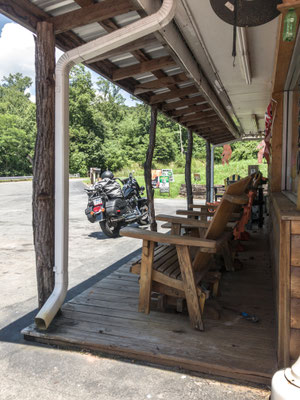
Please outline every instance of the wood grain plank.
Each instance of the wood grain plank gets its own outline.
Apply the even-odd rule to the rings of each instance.
[[[205,120],[206,122],[207,120],[211,121],[212,119],[217,117],[217,115],[213,112],[199,112],[195,113],[182,116],[184,117],[179,118],[179,122],[184,123],[182,122],[199,121]]]
[[[207,102],[200,103],[202,104],[196,105],[191,105],[185,104],[187,107],[176,110],[177,109],[172,110],[172,116],[177,117],[179,117],[187,115],[191,115],[191,113],[197,113],[201,112],[205,110],[204,114],[212,112],[210,111],[212,110]]]
[[[291,328],[293,328],[300,329],[300,299],[295,298],[291,298]]]
[[[167,258],[165,258],[159,267],[160,268],[156,268],[157,271],[163,273],[165,273],[168,277],[168,275],[166,272],[170,266],[172,266],[175,262],[176,264],[177,258],[176,250],[175,248],[175,252]]]
[[[185,99],[170,103],[167,103],[163,105],[163,110],[167,111],[170,110],[174,110],[177,108],[186,106],[191,105],[196,105],[196,104],[204,101],[204,99],[203,97],[199,95],[200,96],[193,96],[195,97]],[[206,106],[209,108],[209,105]]]
[[[134,238],[153,241],[157,243],[162,243],[186,245],[194,247],[199,247],[204,248],[211,249],[211,251],[215,251],[216,247],[216,240],[207,240],[199,238],[188,237],[188,236],[169,235],[153,232],[148,231],[137,228],[132,228],[126,227],[128,228],[123,228],[120,232],[121,236],[133,237]]]
[[[200,221],[195,219],[183,218],[185,217],[172,216],[163,214],[159,214],[156,218],[160,221],[165,221],[170,222],[173,224],[185,224],[187,227],[188,225],[200,228],[201,227],[207,228],[209,224],[209,222],[205,221]],[[204,214],[201,215],[206,215],[210,216],[213,214],[208,211],[203,211]],[[186,210],[181,210],[185,213],[181,213],[184,215],[194,215],[198,216],[198,214],[184,214],[188,211]],[[177,210],[176,213],[180,215],[180,210]],[[196,213],[200,213],[197,210]]]
[[[154,255],[154,247],[155,243],[151,241],[143,240],[142,260],[141,265],[140,287],[139,302],[139,306],[138,308],[139,312],[143,312],[147,314],[150,312],[151,291],[152,279],[152,267]]]
[[[176,84],[188,81],[189,79],[184,73],[180,73],[175,75],[169,76],[167,76],[153,80],[152,81],[138,84],[135,89],[134,92],[135,95],[149,91],[166,87],[171,84]]]
[[[292,235],[291,238],[291,265],[294,266],[300,266],[300,235]]]
[[[148,72],[156,71],[157,70],[168,67],[173,66],[177,63],[173,60],[171,56],[163,56],[165,57],[158,58],[132,65],[128,67],[119,68],[113,72],[113,81],[117,81],[123,79],[136,75]]]
[[[283,121],[283,102],[284,104],[283,95],[283,91],[282,93],[278,93],[273,97],[277,103],[275,105],[276,111],[272,131],[272,152],[271,163],[269,169],[270,190],[273,192],[281,192],[282,162],[282,143]]]
[[[298,298],[300,298],[300,268],[298,267],[291,267],[291,297]]]
[[[187,246],[180,246],[178,245],[176,246],[181,273],[186,299],[188,309],[189,317],[194,328],[203,331],[204,327],[200,305],[197,290],[195,279],[190,256],[189,249]]]
[[[193,85],[192,85],[185,88],[174,89],[164,93],[158,94],[156,94],[150,97],[150,104],[155,104],[164,102],[164,101],[182,97],[192,94],[198,93],[199,89]]]
[[[290,334],[290,358],[293,360],[297,360],[299,356],[300,342],[300,329],[291,329]]]
[[[280,249],[279,256],[278,297],[278,362],[280,367],[285,367],[289,366],[290,360],[289,348],[290,334],[290,271],[291,253],[290,234],[291,226],[290,221],[282,221],[280,225]]]
[[[54,27],[55,34],[61,33],[72,29],[78,27],[92,23],[97,22],[111,18],[115,16],[127,13],[131,11],[134,11],[138,8],[129,0],[119,0],[117,3],[113,0],[105,0],[100,3],[95,3],[79,9],[53,17],[48,18],[48,22],[52,23]]]

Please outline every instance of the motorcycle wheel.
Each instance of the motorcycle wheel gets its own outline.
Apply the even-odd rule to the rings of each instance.
[[[107,237],[111,238],[115,238],[121,235],[119,235],[119,234],[121,227],[121,223],[112,222],[108,219],[99,222],[101,228],[103,232]]]
[[[141,212],[146,212],[148,213],[144,216],[139,220],[138,219],[138,224],[141,226],[148,225],[149,223],[148,207],[146,204],[143,208],[142,206]]]

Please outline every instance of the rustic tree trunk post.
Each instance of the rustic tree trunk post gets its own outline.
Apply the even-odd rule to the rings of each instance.
[[[55,82],[54,78],[55,68],[55,39],[53,31],[53,25],[46,22],[38,22],[35,49],[36,87],[36,109],[37,131],[33,164],[33,196],[32,200],[33,218],[33,231],[36,261],[36,268],[38,292],[38,303],[40,309],[54,289],[54,274],[53,270],[54,264],[54,135],[55,113]]]
[[[211,146],[209,141],[206,141],[206,202],[210,202],[211,200],[211,158]]]
[[[157,113],[157,105],[153,105],[151,108],[151,120],[149,136],[149,145],[147,150],[146,159],[144,166],[144,172],[145,180],[147,195],[149,210],[150,229],[153,231],[157,231],[157,225],[155,217],[154,198],[154,191],[152,187],[152,178],[151,174],[152,162],[154,152],[156,135]]]
[[[191,130],[188,130],[188,144],[186,154],[185,174],[185,178],[187,197],[187,209],[191,209],[190,205],[193,204],[192,184],[191,179],[191,166],[193,147],[193,134]]]

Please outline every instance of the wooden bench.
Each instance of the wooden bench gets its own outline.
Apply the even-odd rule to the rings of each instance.
[[[233,175],[224,179],[224,186],[217,188],[219,187],[215,187],[214,189],[215,195],[215,201],[218,201],[218,199],[221,199],[224,194],[224,193],[229,185],[236,182],[237,181],[238,181],[242,178],[237,174],[233,174]]]
[[[226,228],[236,204],[230,202],[230,197],[224,197],[221,202],[208,225],[205,221],[198,221],[190,218],[172,217],[172,234],[165,234],[143,230],[138,228],[125,228],[121,229],[121,235],[143,240],[142,255],[140,266],[140,271],[131,271],[140,273],[139,311],[149,313],[151,296],[152,291],[180,298],[185,298],[191,323],[193,327],[200,330],[204,329],[202,316],[205,300],[207,296],[201,287],[201,283],[209,269],[211,255],[219,251],[224,243],[228,240]],[[240,196],[244,194],[251,180],[251,176],[229,186],[225,192],[231,196]],[[199,228],[206,228],[205,237],[180,236],[181,226],[185,224],[195,226],[199,223]],[[156,243],[170,245],[161,247],[155,248]]]

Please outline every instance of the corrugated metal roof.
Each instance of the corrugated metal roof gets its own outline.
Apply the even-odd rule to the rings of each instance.
[[[31,2],[35,4],[37,6],[53,16],[55,16],[69,12],[74,10],[80,8],[80,6],[72,0],[64,0],[60,1],[52,0],[32,0]]]
[[[144,48],[140,48],[136,51],[120,53],[103,61],[99,61],[99,67],[91,65],[91,67],[105,74],[109,77],[114,69],[123,68],[138,64],[145,59],[158,59],[171,54],[166,45],[162,45],[158,40]],[[71,31],[85,42],[88,42],[107,34],[107,30],[113,29],[116,27],[120,28],[132,23],[140,19],[139,12],[133,11],[111,18],[103,24],[95,22],[74,29]],[[160,71],[145,72],[134,75],[130,78],[127,78],[117,82],[125,89],[128,87],[132,93],[137,84],[157,80],[158,77],[175,75],[184,72],[180,65],[175,65],[158,70]],[[73,0],[29,0],[35,5],[51,16],[57,16],[82,8]],[[199,105],[203,103],[200,90],[198,92],[184,96],[164,100],[165,104],[176,103],[177,110],[184,109],[189,110],[187,105],[182,106],[182,101],[191,105]],[[169,87],[175,88],[173,83],[164,84],[159,88],[154,87],[139,96],[148,102],[151,96],[170,92]],[[175,89],[180,89],[187,88],[195,84],[193,80],[187,78],[181,82],[180,78],[176,84]],[[231,134],[224,124],[224,135],[230,138]],[[188,100],[198,95],[200,101],[193,103]],[[208,104],[207,110],[212,110]],[[61,47],[65,48],[64,41]],[[175,113],[175,119],[177,114]]]

